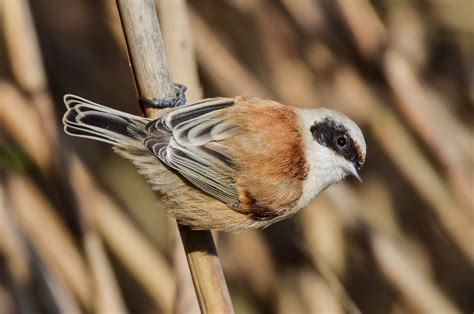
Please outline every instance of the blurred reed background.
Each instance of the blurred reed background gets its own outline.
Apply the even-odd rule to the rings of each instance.
[[[258,95],[300,107],[325,106],[346,113],[363,128],[368,148],[367,162],[361,173],[363,185],[352,178],[325,191],[313,204],[290,219],[262,231],[252,231],[236,235],[218,234],[218,248],[236,313],[471,313],[474,309],[474,195],[473,191],[474,5],[471,0],[379,0],[375,1],[351,0],[257,0],[188,0],[188,14],[204,96]],[[138,113],[120,22],[114,1],[0,0],[0,313],[101,312],[167,313],[177,308],[190,313],[196,311],[191,284],[176,276],[172,249],[176,231],[148,187],[129,163],[114,155],[108,145],[64,136],[61,130],[62,95],[74,93],[128,112]],[[177,285],[191,292],[191,306],[180,307],[175,299]],[[156,0],[161,21],[173,21],[166,4],[183,1]],[[173,30],[167,29],[164,40],[171,41]]]

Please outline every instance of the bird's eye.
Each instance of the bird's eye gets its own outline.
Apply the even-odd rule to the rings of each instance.
[[[340,136],[339,135],[336,139],[336,142],[338,146],[342,148],[346,146],[348,142],[347,137],[344,135]]]

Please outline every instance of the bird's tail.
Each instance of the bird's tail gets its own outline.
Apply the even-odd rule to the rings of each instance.
[[[67,112],[63,116],[64,129],[67,134],[74,136],[88,138],[112,144],[118,148],[129,144],[131,139],[134,143],[136,140],[143,141],[145,136],[145,126],[151,120],[146,118],[129,114],[100,105],[74,95],[68,94],[64,96],[64,102],[67,108]]]

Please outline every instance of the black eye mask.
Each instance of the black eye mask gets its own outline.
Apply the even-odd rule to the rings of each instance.
[[[358,170],[364,161],[361,155],[360,148],[356,145],[354,141],[350,136],[348,130],[341,124],[337,123],[330,118],[325,118],[323,121],[315,123],[310,129],[314,139],[320,144],[329,148],[339,155],[343,157],[347,160],[356,163]]]

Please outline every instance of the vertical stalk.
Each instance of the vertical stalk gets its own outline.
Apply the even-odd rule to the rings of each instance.
[[[136,87],[139,95],[146,98],[165,98],[174,96],[173,81],[168,66],[155,7],[153,0],[139,0],[135,1],[117,0],[119,12],[126,40],[129,57]],[[204,313],[225,313],[234,312],[221,266],[210,231],[194,231],[185,226],[179,226],[180,232],[201,310]],[[146,117],[157,117],[166,111],[153,108],[146,108],[145,113]]]

